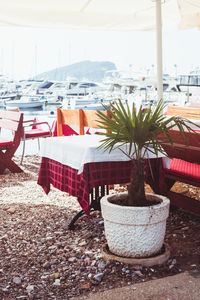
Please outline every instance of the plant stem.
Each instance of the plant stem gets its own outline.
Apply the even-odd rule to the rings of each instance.
[[[132,162],[132,166],[130,183],[128,186],[128,205],[131,206],[145,206],[147,205],[147,201],[145,196],[144,181],[144,160],[140,158],[141,159],[133,159]]]

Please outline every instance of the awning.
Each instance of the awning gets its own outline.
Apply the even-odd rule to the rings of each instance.
[[[0,0],[0,24],[3,25],[39,27],[58,28],[91,29],[130,30],[148,30],[155,29],[156,25],[155,16],[155,2],[158,0],[5,0]],[[179,27],[182,28],[200,27],[200,0],[162,0],[162,6],[163,24],[170,22],[175,22],[179,21]]]

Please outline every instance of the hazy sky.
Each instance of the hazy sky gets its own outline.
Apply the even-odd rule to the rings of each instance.
[[[156,71],[156,39],[155,32],[120,32],[98,31],[86,31],[55,29],[38,29],[14,27],[0,27],[0,74],[6,74],[11,77],[21,79],[30,77],[42,72],[58,67],[67,65],[84,60],[101,61],[113,61],[119,69],[128,69],[131,64],[133,70],[145,72],[147,69]],[[192,69],[200,67],[200,31],[194,29],[181,31],[176,28],[171,28],[170,30],[163,32],[163,67],[165,72],[175,73],[188,72]]]

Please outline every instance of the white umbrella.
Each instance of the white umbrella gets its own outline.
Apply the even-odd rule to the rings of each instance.
[[[0,0],[0,25],[24,26],[37,27],[85,29],[100,29],[128,31],[139,30],[151,30],[156,28],[157,34],[157,66],[158,88],[158,99],[162,98],[162,24],[170,22],[179,22],[181,28],[200,27],[200,0],[5,0]],[[161,15],[161,5],[162,7],[162,18]]]
[[[57,28],[55,27],[94,29],[129,30],[147,30],[155,28],[155,7],[157,2],[162,2],[163,21],[172,20],[176,21],[181,20],[181,27],[186,28],[194,26],[200,26],[199,14],[200,12],[200,0],[111,0],[5,0],[0,0],[0,23],[3,25],[10,25],[38,27],[48,27]]]

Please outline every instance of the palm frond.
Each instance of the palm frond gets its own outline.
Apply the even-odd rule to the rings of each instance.
[[[164,106],[162,99],[158,102],[156,106],[151,106],[148,110],[144,110],[141,105],[137,113],[136,111],[134,103],[131,108],[128,104],[124,105],[120,99],[118,101],[110,105],[110,107],[103,105],[103,106],[108,112],[110,116],[106,116],[102,111],[97,111],[99,127],[108,131],[105,133],[100,133],[106,137],[101,142],[100,148],[103,148],[110,151],[125,144],[129,145],[127,153],[128,157],[137,157],[142,154],[141,149],[143,149],[145,154],[147,150],[156,155],[160,152],[163,153],[162,144],[167,142],[172,145],[180,138],[171,136],[170,131],[174,129],[179,130],[182,138],[186,139],[185,131],[194,132],[196,131],[190,126],[195,124],[191,121],[178,116],[167,117],[163,115]]]

